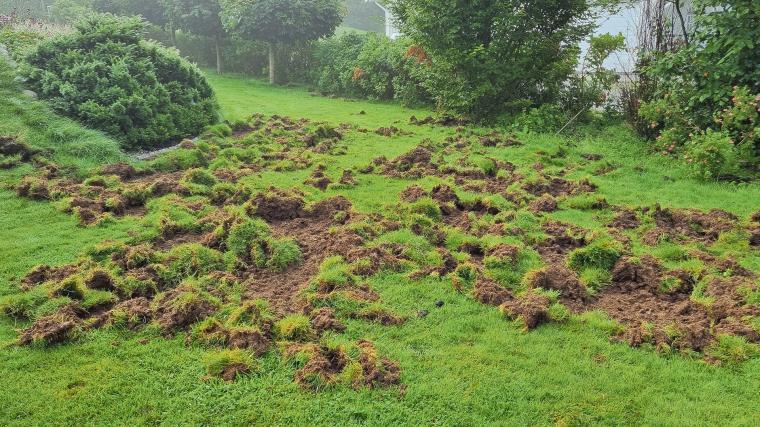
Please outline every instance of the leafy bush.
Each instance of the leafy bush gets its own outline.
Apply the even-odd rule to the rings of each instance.
[[[217,106],[214,94],[201,72],[174,52],[158,44],[143,39],[145,24],[137,18],[117,18],[110,15],[96,15],[86,19],[77,25],[75,33],[43,42],[27,58],[28,63],[24,70],[28,85],[51,104],[54,109],[91,127],[105,131],[118,139],[127,148],[147,147],[199,133],[204,127],[217,119]]]
[[[430,102],[429,94],[421,87],[421,76],[414,71],[418,67],[415,57],[410,54],[411,43],[406,39],[391,40],[380,35],[371,33],[363,34],[349,32],[342,35],[320,41],[315,45],[314,52],[315,70],[312,79],[312,83],[320,93],[341,96],[385,100],[397,99],[406,104],[421,104]]]
[[[648,123],[650,129],[657,133],[656,148],[667,154],[686,154],[702,178],[734,178],[736,174],[743,175],[757,174],[760,170],[760,133],[758,129],[758,102],[760,98],[760,69],[756,66],[760,59],[760,29],[756,24],[760,18],[760,11],[753,0],[694,0],[694,10],[699,11],[695,18],[694,33],[683,47],[672,52],[661,53],[652,58],[646,58],[645,77],[657,83],[649,101],[642,104],[639,113]],[[708,128],[718,133],[710,133]]]
[[[420,59],[421,64],[416,71],[424,75],[423,83],[433,96],[437,104],[444,109],[482,119],[556,100],[564,81],[573,71],[577,62],[578,43],[591,32],[592,2],[582,1],[552,1],[531,3],[529,8],[519,1],[492,2],[488,1],[466,2],[451,0],[394,0],[390,5],[398,18],[401,30],[418,44],[416,57]]]

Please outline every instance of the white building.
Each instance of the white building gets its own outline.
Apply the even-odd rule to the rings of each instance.
[[[378,1],[365,0],[373,3],[384,12],[384,20],[385,32],[386,36],[391,39],[395,39],[401,35],[401,33],[397,26],[397,20],[391,11]]]

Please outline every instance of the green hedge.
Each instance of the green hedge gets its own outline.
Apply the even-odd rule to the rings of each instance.
[[[144,40],[145,24],[137,18],[117,18],[110,15],[96,15],[86,19],[77,25],[75,33],[43,42],[28,57],[23,70],[28,86],[60,113],[73,118],[92,128],[101,130],[113,136],[126,148],[146,148],[199,133],[207,125],[216,121],[218,108],[213,91],[200,71],[174,51],[154,42]]]

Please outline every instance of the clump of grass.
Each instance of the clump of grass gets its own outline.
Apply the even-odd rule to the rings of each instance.
[[[294,239],[283,239],[277,240],[271,239],[267,242],[268,258],[266,262],[267,267],[276,271],[280,271],[292,265],[299,263],[301,259],[301,251],[299,246]]]
[[[251,258],[251,252],[255,250],[256,253],[264,251],[263,246],[265,240],[269,237],[270,233],[269,226],[261,219],[257,218],[255,219],[247,219],[231,227],[226,242],[227,250],[233,253],[242,260],[247,260]]]
[[[206,371],[209,376],[220,378],[226,381],[232,381],[243,375],[250,373],[254,366],[254,360],[250,354],[240,349],[235,349],[231,350],[224,350],[208,354],[203,359],[204,366]]]
[[[155,170],[165,172],[173,172],[187,170],[193,168],[207,167],[208,160],[205,154],[200,149],[186,149],[180,148],[164,154],[151,162],[150,167]]]
[[[611,270],[614,265],[622,255],[622,249],[619,243],[610,239],[597,239],[585,247],[576,249],[569,254],[568,259],[568,266],[577,271],[581,271],[588,268],[593,268],[605,270]]]
[[[409,212],[415,213],[423,215],[433,220],[439,220],[443,217],[439,205],[432,198],[428,197],[423,197],[414,202],[409,205]]]
[[[278,337],[285,340],[292,341],[298,341],[302,342],[310,340],[314,336],[314,332],[312,330],[309,318],[303,315],[290,315],[275,323],[275,325]]]
[[[463,292],[467,290],[472,289],[478,276],[478,270],[477,266],[468,262],[460,263],[452,274],[451,277],[453,287],[458,291]]]
[[[180,182],[181,185],[188,190],[191,194],[206,195],[210,193],[212,188],[217,182],[216,177],[205,169],[194,168],[186,171]]]
[[[705,354],[711,360],[722,364],[731,365],[736,365],[746,361],[758,354],[760,350],[757,345],[747,342],[745,338],[732,335],[719,335],[714,343],[706,349]]]
[[[47,290],[41,286],[32,289],[26,292],[14,293],[0,298],[0,312],[9,317],[20,320],[27,320],[35,318],[38,308],[44,304],[49,298]]]
[[[313,282],[323,291],[328,292],[333,290],[352,286],[358,283],[358,277],[351,272],[351,266],[340,256],[332,256],[325,259],[320,266],[319,272]]]
[[[225,266],[222,254],[218,251],[196,243],[188,243],[175,246],[165,255],[167,269],[162,272],[163,279],[170,283],[177,284],[185,278],[196,277],[207,274],[213,271],[224,270]]]
[[[592,267],[582,270],[579,276],[580,281],[592,294],[610,283],[612,278],[609,270]]]
[[[49,287],[49,295],[51,298],[60,297],[64,297],[76,300],[83,300],[86,290],[83,278],[79,275],[74,275],[60,281],[51,283]]]
[[[212,125],[206,127],[203,133],[204,137],[210,136],[214,136],[222,138],[231,136],[233,132],[232,128],[228,124],[224,123],[220,123]]]

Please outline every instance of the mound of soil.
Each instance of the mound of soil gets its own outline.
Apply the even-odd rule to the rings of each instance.
[[[421,187],[415,184],[413,184],[403,190],[400,194],[400,200],[411,203],[418,200],[423,197],[427,196],[427,192]]]
[[[479,277],[476,282],[473,288],[473,297],[480,302],[488,305],[499,306],[513,299],[512,293],[507,289],[495,282],[486,278]]]
[[[661,208],[658,204],[651,213],[651,217],[655,220],[656,227],[645,235],[642,239],[646,244],[657,244],[661,235],[665,235],[675,238],[682,236],[688,239],[708,243],[715,242],[721,233],[728,231],[736,227],[738,218],[733,214],[717,209],[713,209],[706,213],[692,209],[677,209]]]
[[[339,332],[343,332],[347,328],[336,318],[332,309],[328,307],[324,307],[312,311],[310,315],[310,323],[315,332],[319,335],[328,330]]]
[[[236,349],[245,349],[252,350],[257,355],[262,355],[268,351],[272,346],[272,342],[270,338],[266,336],[263,332],[252,328],[234,328],[226,332],[227,337],[226,340],[228,347]]]
[[[555,290],[560,292],[560,301],[569,308],[576,311],[580,310],[588,299],[588,294],[586,288],[579,281],[575,272],[569,269],[562,264],[555,263],[535,272],[530,277],[528,282],[529,288],[540,288],[548,290]]]
[[[295,381],[303,387],[308,389],[314,387],[314,377],[319,378],[322,384],[327,384],[334,383],[336,378],[348,363],[348,359],[344,353],[337,349],[330,349],[323,346],[310,345],[310,351],[309,359],[305,365],[295,373]],[[301,350],[299,347],[288,350],[292,353]]]
[[[445,115],[439,118],[435,118],[431,116],[428,116],[422,119],[419,119],[415,116],[410,116],[409,123],[413,125],[423,125],[430,124],[448,127],[464,126],[470,123],[470,121],[464,118]]]
[[[32,159],[32,157],[40,153],[41,151],[33,148],[14,137],[0,135],[0,155],[11,156],[19,156],[22,161],[26,162]]]
[[[552,178],[549,180],[543,180],[523,185],[523,189],[529,193],[538,196],[548,194],[554,197],[574,195],[596,191],[597,186],[585,179],[578,182],[577,183],[560,178]]]
[[[545,194],[540,197],[534,200],[529,204],[528,209],[532,212],[536,214],[544,212],[553,212],[557,210],[558,206],[557,202],[555,198],[548,194]]]
[[[225,381],[229,382],[233,381],[240,375],[244,375],[250,373],[250,368],[247,364],[241,363],[236,363],[227,365],[219,372],[218,377]]]
[[[608,227],[613,228],[621,229],[625,230],[638,228],[640,226],[640,222],[635,211],[629,209],[621,208],[617,213],[615,217],[608,225]]]
[[[37,179],[30,177],[24,177],[16,187],[16,192],[18,196],[28,198],[34,200],[50,200],[50,192],[47,185],[43,182]]]
[[[152,311],[150,305],[150,301],[144,297],[138,297],[121,302],[106,314],[106,322],[112,322],[117,314],[120,316],[125,315],[127,322],[125,326],[131,329],[136,329],[150,322],[152,318]]]
[[[325,175],[323,170],[317,167],[313,172],[304,182],[304,184],[312,186],[321,190],[325,190],[332,181],[330,178]]]
[[[546,221],[542,226],[543,231],[549,236],[545,240],[537,244],[536,248],[543,258],[550,260],[562,257],[574,249],[582,247],[586,245],[585,232],[582,228],[561,222],[557,221]]]
[[[268,221],[277,221],[288,220],[297,218],[303,214],[303,209],[305,204],[303,199],[300,195],[273,188],[266,192],[257,194],[251,201],[251,208],[249,214],[256,215]]]
[[[335,196],[316,202],[308,206],[309,217],[316,219],[327,221],[332,221],[336,213],[341,212],[349,213],[352,208],[351,202],[346,198],[342,196]]]
[[[374,133],[380,135],[389,137],[399,133],[402,132],[398,128],[394,126],[389,126],[391,127],[381,127],[375,130]]]
[[[339,180],[339,184],[348,186],[352,186],[357,184],[357,182],[351,170],[344,170],[340,179]]]
[[[379,387],[385,387],[399,383],[400,379],[400,368],[398,364],[386,358],[378,358],[376,348],[372,342],[365,340],[360,340],[356,343],[360,350],[359,363],[362,368],[362,372],[363,384],[370,388]]]
[[[79,316],[81,309],[75,302],[62,307],[54,314],[42,317],[37,320],[29,327],[23,330],[19,337],[18,342],[23,345],[28,345],[34,343],[42,343],[46,345],[50,345],[60,343],[72,338],[73,334],[81,327],[81,320]]]
[[[138,174],[135,168],[129,164],[123,163],[117,163],[115,164],[107,165],[100,168],[100,173],[103,175],[114,175],[118,176],[121,180],[129,180],[135,178]]]
[[[194,323],[207,317],[216,311],[216,307],[206,299],[198,297],[192,298],[186,298],[186,294],[195,292],[194,288],[188,288],[184,286],[180,286],[167,292],[156,308],[154,313],[154,317],[159,325],[165,333],[170,334],[176,331],[185,329]]]
[[[502,304],[500,308],[505,315],[511,318],[521,320],[526,331],[532,330],[542,323],[548,320],[548,309],[550,301],[547,297],[532,293],[528,293],[516,299],[507,301]]]
[[[384,173],[389,176],[408,177],[416,177],[424,175],[426,170],[430,169],[431,174],[435,172],[436,168],[431,164],[432,154],[426,147],[418,146],[409,152],[404,154],[385,164],[384,169]]]

